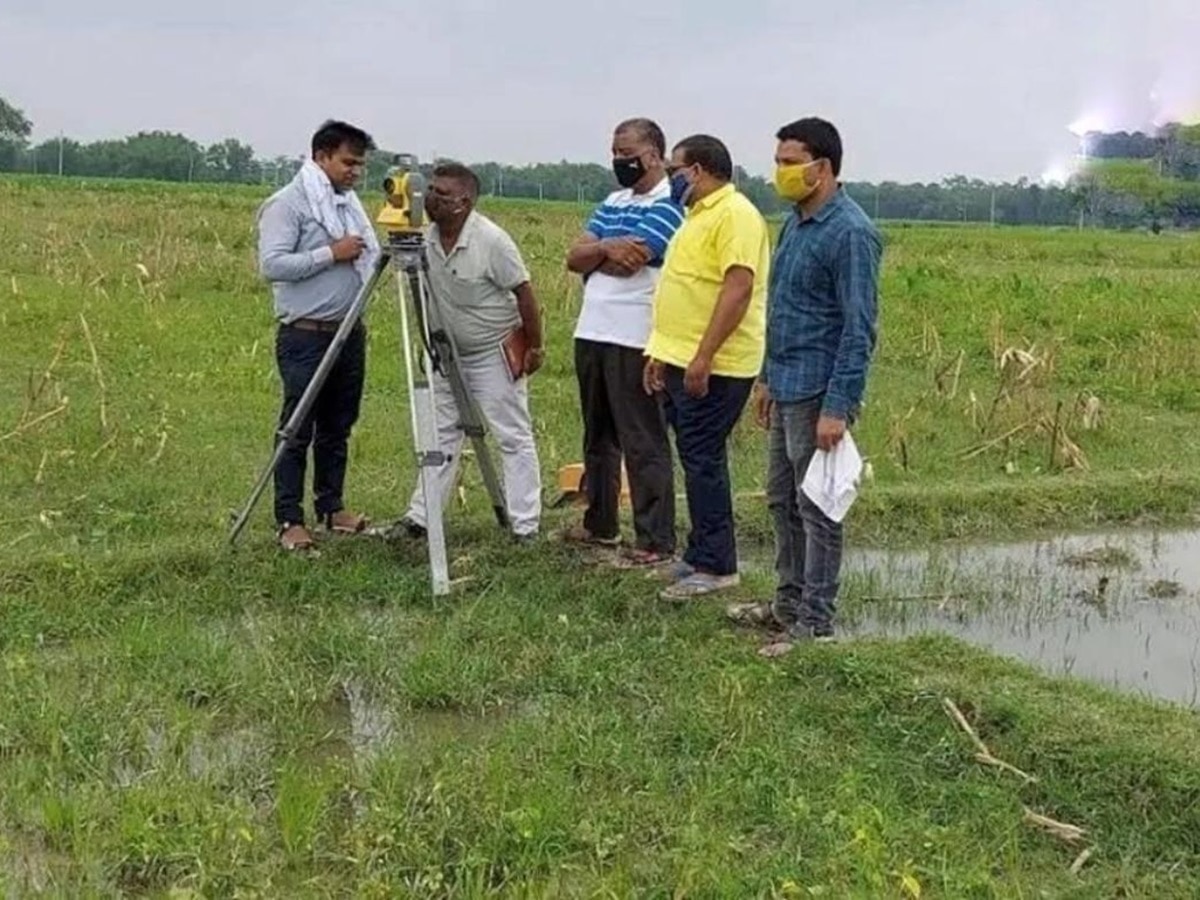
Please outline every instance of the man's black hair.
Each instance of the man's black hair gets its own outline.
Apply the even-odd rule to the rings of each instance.
[[[698,164],[705,172],[721,181],[727,182],[733,179],[733,164],[731,156],[725,144],[717,138],[709,135],[700,134],[687,137],[675,145],[675,150],[682,151],[685,163],[689,165]]]
[[[638,117],[625,120],[618,124],[614,130],[614,134],[627,131],[635,133],[639,139],[651,144],[656,149],[660,156],[666,156],[666,143],[664,134],[660,126],[650,118]]]
[[[347,145],[355,155],[363,155],[375,149],[374,140],[367,132],[345,122],[334,120],[326,120],[312,136],[311,149],[314,159],[318,152],[333,153]]]
[[[448,178],[458,181],[466,190],[472,200],[476,199],[479,195],[481,188],[480,180],[474,171],[462,163],[452,161],[440,162],[434,167],[432,174],[434,178]]]
[[[778,141],[795,141],[804,144],[813,159],[829,159],[835,178],[840,174],[843,156],[843,148],[839,133],[835,126],[826,120],[815,117],[807,117],[781,127],[776,136]]]

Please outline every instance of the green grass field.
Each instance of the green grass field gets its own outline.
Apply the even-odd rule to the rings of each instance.
[[[330,542],[316,561],[282,557],[273,548],[268,495],[237,552],[225,548],[226,526],[269,454],[278,400],[268,288],[255,277],[253,213],[262,193],[243,188],[0,180],[0,487],[7,502],[0,524],[0,882],[12,895],[343,896],[1193,897],[1200,889],[1200,726],[1194,714],[1043,676],[948,640],[863,641],[802,651],[772,665],[756,657],[751,638],[725,628],[718,606],[664,607],[643,578],[594,571],[554,544],[515,550],[490,526],[477,476],[469,470],[449,527],[453,574],[466,581],[451,600],[431,601],[422,548],[352,540]],[[900,225],[888,227],[880,344],[858,440],[875,473],[851,516],[852,540],[879,544],[1192,517],[1200,499],[1200,238]],[[587,211],[572,205],[484,202],[526,253],[546,315],[550,355],[532,396],[548,498],[557,467],[580,458],[570,341],[580,290],[561,262]],[[369,388],[352,447],[349,502],[380,520],[401,513],[414,477],[396,322],[390,291],[370,309]],[[770,532],[762,500],[763,438],[748,420],[735,437],[739,528],[750,553]],[[1034,784],[982,765],[941,704],[956,701],[997,756],[1037,776]],[[1072,845],[1022,821],[1022,807],[1087,828],[1086,838]],[[743,589],[747,597],[770,588],[760,574]],[[1093,853],[1076,875],[1068,870],[1084,847]]]

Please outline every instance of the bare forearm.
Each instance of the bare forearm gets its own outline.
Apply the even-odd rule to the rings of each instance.
[[[522,326],[527,338],[530,347],[539,348],[543,346],[543,340],[541,323],[540,308],[529,283],[525,283],[516,289],[517,306],[522,322]]]
[[[597,239],[588,241],[578,242],[569,249],[567,257],[567,267],[569,271],[579,274],[589,274],[601,266],[608,259],[603,243]]]

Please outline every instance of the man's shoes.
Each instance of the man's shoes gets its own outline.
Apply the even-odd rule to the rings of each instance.
[[[652,567],[646,574],[647,578],[666,584],[673,584],[694,575],[696,571],[694,567],[682,560],[673,560],[663,565]]]
[[[387,540],[424,540],[427,536],[427,529],[406,516],[388,525],[375,527],[368,529],[367,534]]]
[[[623,570],[641,569],[646,570],[654,570],[663,569],[672,565],[675,561],[673,554],[639,548],[625,548],[608,563],[612,568]],[[691,574],[690,568],[686,574]]]
[[[559,536],[564,543],[582,546],[589,546],[607,548],[617,548],[620,544],[620,536],[606,537],[601,537],[593,534],[580,523],[562,530]]]
[[[801,626],[795,626],[782,632],[772,635],[758,651],[758,655],[765,658],[777,658],[789,653],[799,645],[808,643],[815,644],[834,644],[837,640],[832,629],[815,632],[811,629]]]
[[[313,553],[314,541],[312,536],[304,524],[289,523],[285,522],[278,527],[277,534],[277,539],[281,548],[287,552],[308,553]]]
[[[787,629],[789,621],[780,615],[773,603],[767,602],[753,602],[732,604],[726,608],[726,617],[735,624],[750,627],[765,628],[783,631]]]
[[[427,528],[424,526],[404,516],[395,526],[400,531],[402,535],[414,540],[424,540],[427,536]]]
[[[344,510],[336,512],[323,517],[322,522],[325,529],[331,533],[342,534],[359,534],[365,532],[370,524],[369,520],[365,515],[352,513]]]
[[[660,592],[660,599],[676,602],[700,598],[737,587],[740,583],[740,575],[736,573],[728,575],[718,575],[698,571],[671,584]]]
[[[536,545],[539,540],[540,536],[538,532],[531,532],[533,533],[513,534],[512,539],[518,546],[525,547],[530,547]]]

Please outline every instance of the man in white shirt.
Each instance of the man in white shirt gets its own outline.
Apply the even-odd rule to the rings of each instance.
[[[588,505],[582,522],[565,533],[569,542],[615,546],[620,542],[619,506],[622,456],[628,477],[636,541],[618,564],[651,566],[671,561],[676,548],[673,470],[666,427],[658,396],[648,396],[643,387],[644,349],[651,329],[652,301],[667,246],[684,219],[682,208],[672,197],[664,163],[666,148],[663,132],[652,120],[636,117],[616,126],[612,144],[613,169],[620,187],[596,209],[587,226],[568,252],[567,267],[585,278],[583,304],[575,332],[575,358],[584,426],[585,491]]]
[[[427,239],[430,284],[441,324],[453,336],[458,352],[458,367],[499,447],[506,506],[513,534],[521,543],[533,540],[538,535],[541,510],[540,471],[528,401],[528,378],[542,366],[543,350],[540,315],[527,268],[513,239],[498,225],[474,209],[480,183],[472,170],[456,162],[437,165],[426,196],[426,211],[432,224]],[[450,458],[437,472],[444,501],[452,496],[465,437],[454,398],[446,378],[434,376],[439,446]],[[418,486],[398,527],[416,538],[425,534],[427,514],[423,492]]]

